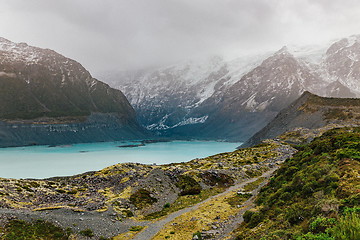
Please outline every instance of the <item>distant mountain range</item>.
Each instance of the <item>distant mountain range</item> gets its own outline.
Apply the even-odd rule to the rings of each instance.
[[[350,36],[327,46],[292,48],[285,47],[274,53],[270,53],[259,56],[244,57],[229,61],[225,61],[220,57],[215,57],[202,61],[191,61],[167,67],[151,70],[123,72],[100,74],[102,79],[114,87],[123,91],[139,115],[140,123],[148,129],[164,136],[207,139],[246,140],[263,127],[279,113],[281,109],[287,106],[306,90],[321,96],[336,97],[360,97],[360,36]]]
[[[193,139],[214,139],[244,141],[264,127],[282,110],[307,90],[320,96],[335,97],[360,97],[360,36],[352,36],[325,46],[294,48],[284,47],[277,52],[239,58],[227,62],[219,56],[201,61],[192,61],[153,70],[134,71],[103,74],[102,78],[119,91],[96,79],[79,63],[63,56],[51,50],[28,46],[24,43],[15,43],[0,37],[0,146],[14,146],[34,144],[56,144],[80,142],[110,141],[125,139],[142,138],[150,136],[148,130],[163,137]]]
[[[88,71],[79,63],[63,56],[51,50],[29,46],[24,43],[17,44],[0,37],[0,146],[13,146],[33,144],[65,144],[77,142],[87,142],[136,138],[143,138],[147,133],[139,124],[134,110],[121,91],[114,89],[92,77]]]

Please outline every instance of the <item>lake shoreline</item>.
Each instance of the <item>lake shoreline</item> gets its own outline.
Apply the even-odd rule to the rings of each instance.
[[[0,163],[2,167],[0,170],[0,177],[7,178],[22,178],[41,179],[55,177],[71,176],[91,171],[96,171],[118,163],[125,163],[156,164],[158,165],[191,161],[192,159],[205,157],[224,152],[234,151],[240,143],[235,143],[211,141],[161,141],[147,140],[143,142],[137,140],[137,144],[144,144],[143,146],[119,147],[119,145],[134,145],[135,141],[123,142],[109,142],[67,145],[53,147],[45,146],[37,146],[10,148],[4,148],[0,149]]]

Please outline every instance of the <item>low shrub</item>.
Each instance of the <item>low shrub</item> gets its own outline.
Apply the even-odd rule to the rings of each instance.
[[[129,231],[135,231],[133,232],[141,231],[143,228],[143,226],[131,226],[129,229]]]
[[[130,202],[135,206],[141,209],[147,205],[150,205],[158,201],[157,200],[157,199],[151,196],[151,194],[148,190],[144,189],[140,189],[138,190],[130,196]]]
[[[202,188],[199,183],[190,176],[186,175],[181,175],[179,176],[178,177],[179,181],[176,184],[176,186],[182,190],[180,193],[180,195],[193,195],[198,194],[201,192]]]
[[[201,175],[201,176],[204,181],[207,185],[213,186],[226,187],[234,184],[234,180],[229,176],[225,174],[221,173],[210,172],[206,172]]]
[[[122,213],[127,217],[133,217],[134,215],[132,211],[130,210],[123,210]]]
[[[90,229],[87,229],[80,231],[79,234],[86,237],[93,237],[94,235],[92,230]]]

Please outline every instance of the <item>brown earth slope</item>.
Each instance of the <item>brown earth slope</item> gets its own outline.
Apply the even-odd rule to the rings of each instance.
[[[360,99],[352,98],[330,98],[320,97],[309,92],[304,92],[301,96],[289,106],[281,111],[268,125],[258,132],[243,144],[241,147],[248,147],[260,143],[262,140],[275,138],[280,135],[298,128],[316,129],[332,124],[348,125],[352,124],[356,125],[360,123]]]

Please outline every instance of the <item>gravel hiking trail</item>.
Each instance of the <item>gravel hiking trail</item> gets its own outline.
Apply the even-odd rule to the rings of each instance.
[[[220,197],[232,191],[240,190],[247,184],[256,180],[261,177],[268,179],[273,173],[277,168],[273,168],[262,175],[258,177],[252,178],[236,185],[230,187],[225,191],[217,195],[211,197],[191,207],[185,208],[176,212],[170,214],[166,217],[158,221],[149,223],[147,228],[138,233],[133,239],[136,240],[148,240],[153,238],[162,228],[166,224],[172,221],[176,218],[185,213],[190,212],[198,208],[200,205],[209,201],[212,199]],[[242,205],[247,206],[245,210],[242,208],[241,210],[234,220],[231,225],[228,229],[224,229],[224,232],[219,234],[223,237],[226,236],[240,223],[236,220],[242,220],[242,216],[243,212],[244,212],[252,207],[255,195],[252,197]],[[251,192],[256,195],[260,188],[259,186],[256,190]],[[261,184],[262,187],[265,184],[267,180],[264,180]],[[223,238],[218,238],[221,239]]]

